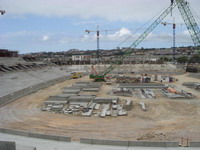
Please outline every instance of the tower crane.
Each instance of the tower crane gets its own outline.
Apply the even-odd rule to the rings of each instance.
[[[88,34],[92,32],[96,32],[97,40],[97,48],[96,55],[99,62],[100,54],[99,56],[100,44],[100,32],[106,32],[106,35],[108,31],[117,31],[120,29],[116,30],[118,29],[112,30],[99,30],[99,28],[97,25],[97,30],[86,30],[84,31],[88,33]],[[131,30],[137,30],[135,29],[128,29]]]
[[[176,45],[176,34],[175,36],[176,32],[176,28],[175,17],[173,20],[173,23],[162,22],[160,23],[164,25],[164,26],[168,25],[172,25],[173,31],[173,59],[175,65],[175,57],[176,53],[175,55]]]
[[[130,46],[130,47],[126,49],[124,55],[123,54],[119,61],[114,62],[106,69],[102,72],[96,75],[91,74],[90,77],[91,78],[92,78],[96,81],[105,81],[105,76],[109,73],[119,65],[123,62],[124,59],[134,51],[132,49],[136,48],[149,34],[150,33],[155,29],[157,25],[161,23],[164,18],[177,6],[178,6],[178,8],[190,34],[195,46],[196,46],[200,45],[200,30],[188,5],[188,2],[185,0],[171,0],[171,5],[166,9],[164,11],[150,26],[150,27],[145,30]]]
[[[85,30],[85,33],[86,31],[89,35],[90,32],[96,32],[97,38],[97,51],[96,54],[98,62],[99,60],[99,48],[100,50],[99,45],[99,37],[100,33],[99,28],[97,25],[97,30],[95,31],[89,30]],[[101,30],[102,33],[104,31],[107,32],[107,30]]]

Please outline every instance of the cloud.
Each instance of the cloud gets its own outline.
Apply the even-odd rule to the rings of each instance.
[[[121,28],[121,29],[112,34],[105,35],[101,35],[100,33],[100,41],[103,42],[117,42],[118,44],[122,42],[125,47],[125,43],[132,43],[139,38],[138,37],[143,33],[136,32],[138,33],[133,34],[129,29],[125,28]],[[151,32],[141,43],[146,42],[163,42],[172,43],[172,41],[173,35],[166,32],[162,32],[158,33]],[[176,42],[179,43],[188,43],[192,44],[192,40],[191,40],[189,32],[186,30],[184,30],[184,31],[176,33]],[[96,34],[92,34],[94,35],[88,34],[90,35],[84,35],[79,41],[77,38],[77,41],[84,42],[96,42]],[[126,46],[130,46],[131,45],[126,45]]]
[[[170,1],[168,0],[162,1],[164,0],[106,0],[58,0],[44,0],[1,0],[1,7],[5,9],[8,14],[18,15],[31,14],[45,16],[68,17],[92,18],[93,17],[103,18],[109,20],[117,20],[130,21],[134,20],[143,21],[149,19],[154,15],[160,11],[162,12],[166,7],[170,5]],[[194,9],[199,15],[200,10],[198,9],[200,2],[199,0],[190,0],[190,3]]]
[[[44,35],[42,38],[42,41],[47,41],[51,38],[47,35]]]
[[[113,34],[111,34],[107,36],[109,38],[107,39],[114,40],[115,40],[127,37],[128,36],[132,35],[131,31],[126,28],[121,28],[121,29]]]
[[[65,34],[59,33],[32,32],[24,31],[20,31],[16,32],[10,32],[5,34],[1,34],[0,37],[0,41],[5,44],[1,45],[4,47],[8,47],[7,46],[16,48],[22,45],[22,46],[27,47],[24,49],[29,49],[30,44],[31,45],[35,45],[35,49],[37,49],[37,47],[44,47],[47,49],[52,49],[52,47],[57,47],[62,46],[66,48],[70,45],[78,49],[81,44],[85,44],[89,46],[91,50],[91,44],[96,46],[96,39],[97,41],[96,34],[94,33],[86,34],[83,36],[70,36]],[[108,34],[108,35],[102,33],[100,35],[100,47],[104,48],[106,47],[101,46],[102,43],[104,42],[108,43],[112,45],[112,49],[119,45],[121,47],[128,47],[142,34],[140,33],[132,34],[131,31],[126,28],[121,28],[121,29],[112,34]],[[158,33],[151,32],[141,43],[141,44],[136,47],[150,43],[160,43],[162,46],[162,43],[167,43],[172,46],[172,35],[166,32],[162,32]],[[184,30],[184,31],[176,33],[176,43],[177,45],[188,44],[193,45],[191,38],[189,35],[187,30]],[[119,44],[126,39],[128,39],[123,44]],[[80,49],[82,49],[81,46]],[[46,41],[44,42],[41,41]]]

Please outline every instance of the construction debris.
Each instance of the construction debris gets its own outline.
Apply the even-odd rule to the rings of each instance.
[[[128,97],[132,96],[132,90],[131,89],[123,88],[116,88],[114,89],[113,89],[111,93],[116,95],[119,96],[128,96]]]
[[[162,89],[162,91],[164,94],[165,95],[169,98],[172,99],[177,98],[192,99],[195,97],[191,94],[193,93],[189,93],[185,91],[180,89],[173,85],[168,85],[168,88],[166,88]]]
[[[103,107],[100,114],[100,117],[105,117],[108,110],[110,106],[110,104],[103,104]]]
[[[134,77],[119,75],[121,76],[117,76],[116,79],[116,83],[139,83],[140,81],[140,77]]]
[[[148,141],[167,141],[167,136],[165,134],[161,133],[154,133],[150,132],[152,133],[147,133],[143,135],[142,135],[138,138],[137,139],[137,140]]]
[[[156,97],[153,91],[151,90],[153,89],[139,89],[139,93],[142,99],[143,98],[147,98],[151,99],[156,98]]]

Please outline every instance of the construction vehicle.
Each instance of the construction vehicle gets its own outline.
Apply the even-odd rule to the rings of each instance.
[[[76,79],[81,78],[83,74],[81,73],[83,72],[74,72],[71,77],[72,79]]]
[[[91,77],[95,80],[94,81],[100,82],[101,81],[105,81],[106,77],[107,73],[108,74],[119,65],[122,64],[123,60],[135,50],[132,49],[135,49],[157,26],[157,25],[161,23],[164,18],[177,6],[178,6],[179,11],[186,25],[191,37],[193,42],[195,46],[200,46],[200,30],[192,13],[190,9],[189,4],[186,0],[171,0],[171,5],[167,8],[164,11],[145,31],[146,32],[142,33],[136,41],[132,43],[130,47],[126,49],[124,55],[122,55],[119,61],[114,62],[106,69],[102,72],[98,74],[91,74],[90,77]]]

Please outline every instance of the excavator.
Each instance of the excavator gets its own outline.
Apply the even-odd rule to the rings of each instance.
[[[200,30],[192,12],[189,6],[189,3],[185,0],[171,0],[171,2],[170,6],[166,8],[162,14],[143,32],[125,51],[125,52],[121,57],[119,61],[114,62],[107,68],[102,72],[98,73],[97,74],[96,70],[91,73],[93,74],[90,74],[90,78],[97,82],[107,81],[106,80],[106,76],[119,65],[122,64],[123,60],[134,51],[133,49],[137,47],[149,34],[150,33],[157,27],[168,14],[177,6],[181,15],[190,34],[192,40],[195,46],[200,46]],[[94,66],[92,66],[92,67],[94,71]]]

